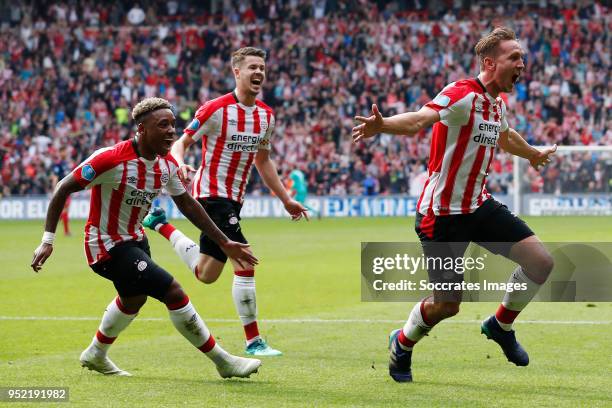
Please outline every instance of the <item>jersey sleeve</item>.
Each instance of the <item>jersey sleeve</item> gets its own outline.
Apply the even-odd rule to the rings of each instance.
[[[425,105],[425,106],[434,110],[439,113],[441,121],[445,121],[450,125],[462,125],[468,120],[471,108],[471,100],[469,97],[471,93],[470,88],[452,83],[447,86],[431,101]]]
[[[500,131],[503,132],[508,131],[509,127],[507,120],[507,109],[504,101],[500,98],[501,113],[500,116]]]
[[[73,170],[72,175],[79,185],[85,188],[89,188],[102,183],[108,181],[112,178],[112,171],[108,171],[116,166],[117,162],[115,152],[113,148],[107,148],[103,149],[100,149],[95,152],[82,163]]]
[[[199,141],[203,135],[212,134],[217,130],[221,123],[221,109],[209,101],[203,105],[197,110],[193,120],[184,131],[184,133],[190,136],[195,141]]]
[[[166,191],[172,196],[180,195],[186,192],[186,190],[178,175],[178,168],[171,173],[168,182],[165,187]]]
[[[266,131],[264,137],[261,141],[258,146],[258,150],[270,150],[271,148],[270,140],[274,132],[275,124],[275,116],[272,114],[270,114],[270,119],[267,130]]]

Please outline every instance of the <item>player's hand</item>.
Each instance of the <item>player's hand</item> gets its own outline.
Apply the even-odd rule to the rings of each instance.
[[[308,209],[298,202],[292,199],[284,204],[286,211],[290,214],[293,221],[297,221],[304,217],[309,222],[308,214],[307,213]]]
[[[41,243],[38,248],[34,252],[31,264],[32,269],[37,273],[42,267],[42,266],[49,257],[53,250],[53,245],[45,243]]]
[[[193,175],[195,174],[196,170],[191,166],[187,164],[184,164],[179,167],[178,171],[178,175],[181,180],[185,186],[189,186],[191,183],[193,179]]]
[[[551,157],[555,153],[557,149],[557,145],[555,144],[550,148],[540,151],[529,159],[530,164],[534,169],[539,170],[551,162]]]
[[[230,240],[220,245],[221,248],[228,257],[234,259],[241,267],[245,267],[245,263],[248,265],[253,266],[257,265],[259,261],[251,252],[249,244],[245,244]]]
[[[372,115],[368,117],[359,116],[355,116],[355,120],[362,123],[352,128],[352,134],[353,142],[355,143],[363,139],[369,138],[381,132],[383,124],[383,118],[376,104],[372,104]]]

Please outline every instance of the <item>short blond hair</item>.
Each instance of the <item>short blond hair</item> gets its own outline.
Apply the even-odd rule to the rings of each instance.
[[[248,56],[256,56],[261,58],[265,60],[267,55],[266,51],[258,48],[252,47],[243,47],[233,52],[231,58],[231,62],[232,68],[238,67],[244,60]]]
[[[484,64],[484,57],[493,57],[496,55],[499,44],[503,41],[512,40],[518,41],[515,33],[510,27],[496,27],[495,29],[480,39],[475,46],[474,50],[479,59],[482,68]]]
[[[165,99],[156,97],[150,97],[142,100],[133,108],[132,112],[132,116],[133,120],[137,123],[141,123],[148,114],[154,111],[161,109],[168,109],[173,110],[173,107],[171,103]]]

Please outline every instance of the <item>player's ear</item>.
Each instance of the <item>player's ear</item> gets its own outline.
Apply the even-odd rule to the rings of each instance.
[[[137,133],[142,136],[144,135],[145,131],[144,123],[142,122],[140,122],[137,126]]]
[[[485,70],[491,70],[495,68],[495,61],[493,57],[487,56],[483,58],[483,63]]]

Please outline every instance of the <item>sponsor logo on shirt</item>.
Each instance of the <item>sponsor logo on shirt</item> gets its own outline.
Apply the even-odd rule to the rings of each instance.
[[[95,177],[96,173],[92,166],[88,164],[87,164],[82,168],[81,172],[82,178],[88,181],[92,181]]]
[[[254,152],[258,150],[258,146],[263,143],[261,135],[247,134],[234,134],[230,136],[229,141],[226,145],[226,149],[233,151],[250,152]]]
[[[151,192],[135,189],[130,192],[129,196],[126,197],[125,202],[128,205],[136,207],[143,206],[150,204],[155,197],[156,197],[158,193],[157,191]]]

